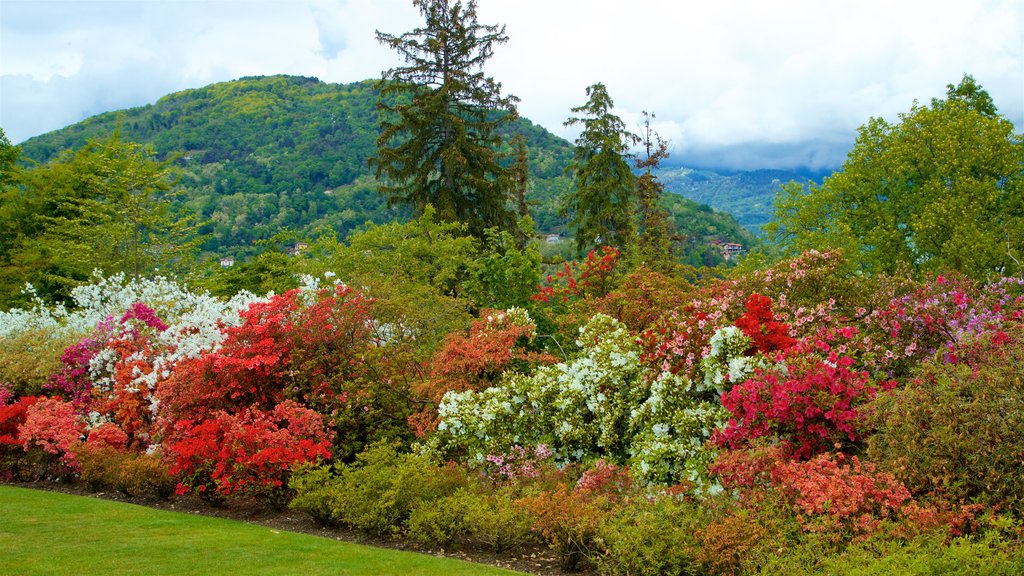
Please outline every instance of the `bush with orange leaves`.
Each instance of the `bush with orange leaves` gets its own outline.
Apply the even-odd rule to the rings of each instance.
[[[413,384],[413,391],[426,406],[409,417],[409,424],[417,436],[422,437],[436,429],[438,421],[437,406],[444,394],[450,391],[462,392],[469,390],[478,391],[491,386],[507,371],[526,373],[536,364],[549,364],[558,360],[553,356],[530,350],[529,346],[536,334],[535,325],[527,312],[519,308],[511,308],[506,311],[487,309],[481,311],[479,319],[473,322],[468,333],[449,333],[443,346],[433,357],[428,377]]]

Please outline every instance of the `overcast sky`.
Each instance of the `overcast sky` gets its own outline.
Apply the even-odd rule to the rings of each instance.
[[[571,107],[585,103],[587,85],[603,81],[627,125],[636,126],[642,109],[657,114],[656,130],[672,141],[675,162],[723,168],[835,168],[853,143],[856,128],[875,115],[892,120],[917,100],[925,104],[969,72],[989,91],[1000,111],[1020,128],[1024,125],[1024,1],[1010,0],[478,0],[479,22],[507,24],[508,44],[499,47],[485,70],[521,99],[520,114],[571,140],[575,135],[562,127]],[[400,34],[422,24],[411,0],[0,0],[0,126],[14,143],[106,111],[152,103],[167,93],[250,75],[289,74],[315,76],[326,82],[349,82],[378,77],[383,70],[399,64],[395,54],[376,44],[374,30]]]

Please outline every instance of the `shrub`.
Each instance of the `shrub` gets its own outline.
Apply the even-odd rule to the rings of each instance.
[[[11,391],[20,396],[36,395],[42,391],[50,375],[58,370],[62,353],[65,347],[71,343],[71,337],[45,328],[34,328],[0,338],[0,383],[6,382]]]
[[[219,497],[252,497],[272,507],[285,505],[288,496],[287,481],[291,470],[303,464],[330,457],[329,447],[333,434],[326,430],[320,415],[291,401],[284,401],[268,412],[250,408],[237,414],[218,412],[201,421],[181,420],[176,423],[173,438],[166,445],[167,455],[172,464],[169,472],[179,478],[179,493],[194,491],[202,495],[215,494]]]
[[[24,423],[28,409],[38,401],[38,397],[26,396],[10,404],[0,403],[0,477],[7,479],[12,479],[19,476],[25,465],[25,452],[22,442],[19,438],[19,430]]]
[[[537,538],[531,529],[532,519],[526,510],[517,505],[514,492],[511,488],[488,489],[480,487],[475,489],[464,489],[436,501],[425,501],[413,510],[408,520],[408,535],[415,540],[436,545],[446,545],[457,542],[499,553],[516,549],[528,543],[536,542]]]
[[[704,573],[696,556],[699,550],[694,536],[704,521],[697,506],[672,496],[666,496],[651,501],[645,498],[636,499],[600,524],[595,540],[596,550],[590,554],[590,559],[600,574],[631,576],[695,575]]]
[[[80,465],[79,479],[88,485],[91,490],[96,491],[112,490],[117,489],[120,470],[127,456],[124,452],[105,446],[97,446],[81,445],[75,451],[76,457]]]
[[[36,451],[40,453],[38,474],[39,478],[49,476],[63,477],[78,470],[78,462],[70,448],[81,440],[81,426],[78,421],[72,404],[56,398],[45,397],[40,399],[26,409],[24,422],[19,429],[18,438],[27,452]]]
[[[1024,406],[1024,331],[1000,332],[960,344],[958,361],[948,362],[942,354],[921,365],[914,379],[901,389],[879,397],[875,404],[877,433],[870,440],[869,455],[887,469],[898,475],[913,492],[920,494],[936,492],[953,501],[979,502],[1024,514]]]
[[[820,574],[841,574],[851,576],[867,576],[881,574],[968,574],[980,576],[1009,576],[1024,573],[1024,556],[1019,543],[1013,543],[991,532],[980,538],[959,537],[949,540],[944,531],[932,531],[908,541],[876,538],[852,545],[839,553],[826,554],[814,543],[771,556],[759,573],[768,576],[808,576]]]
[[[176,482],[159,456],[147,454],[130,454],[122,462],[117,477],[116,485],[119,490],[131,496],[156,498],[162,500],[169,498],[175,492]]]
[[[318,521],[330,525],[341,525],[361,530],[376,535],[388,535],[404,530],[411,511],[422,503],[435,501],[466,485],[465,473],[452,466],[436,466],[425,456],[413,454],[399,454],[395,445],[381,442],[376,444],[357,456],[355,464],[336,464],[332,475],[327,467],[301,469],[290,484],[297,493],[290,507],[305,511]]]

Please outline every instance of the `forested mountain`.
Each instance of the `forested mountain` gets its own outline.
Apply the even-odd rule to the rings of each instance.
[[[675,193],[702,204],[706,204],[718,210],[731,214],[742,225],[749,230],[759,232],[762,226],[770,221],[772,216],[772,202],[781,185],[791,181],[806,182],[808,176],[792,172],[779,170],[760,170],[739,172],[727,175],[705,170],[699,170],[683,167],[667,167],[658,170],[657,175],[668,191]]]
[[[271,237],[285,227],[307,237],[328,229],[344,235],[368,221],[380,223],[408,216],[400,210],[389,209],[378,192],[366,160],[375,153],[378,122],[376,107],[378,97],[372,80],[348,84],[328,84],[313,78],[284,76],[246,78],[171,94],[151,105],[98,115],[77,124],[28,140],[21,146],[24,159],[44,163],[65,149],[82,147],[89,139],[103,139],[119,129],[121,139],[151,145],[160,156],[174,159],[183,193],[180,203],[208,222],[202,231],[210,235],[203,248],[210,253],[243,256],[254,252],[253,242]],[[526,138],[529,154],[531,184],[528,196],[539,233],[566,233],[565,221],[558,213],[559,198],[571,183],[564,171],[572,156],[573,145],[525,119],[519,120],[512,129]],[[666,202],[680,234],[686,238],[691,258],[707,258],[710,239],[750,244],[754,238],[730,216],[675,195],[668,195]]]

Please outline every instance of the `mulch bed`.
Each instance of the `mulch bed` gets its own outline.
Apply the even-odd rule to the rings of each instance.
[[[268,510],[254,503],[233,502],[220,506],[215,506],[193,495],[173,496],[167,500],[160,500],[132,497],[116,492],[94,492],[83,483],[47,482],[3,482],[10,486],[51,491],[129,503],[158,509],[234,520],[267,527],[272,529],[312,535],[342,541],[390,549],[415,552],[479,563],[544,576],[561,576],[565,574],[559,567],[556,555],[549,548],[540,546],[525,547],[516,551],[499,554],[484,550],[444,549],[424,546],[418,543],[398,537],[374,537],[361,532],[342,528],[330,528],[319,525],[308,514],[288,509],[277,511]],[[572,573],[581,576],[596,576],[596,572],[583,570]]]

